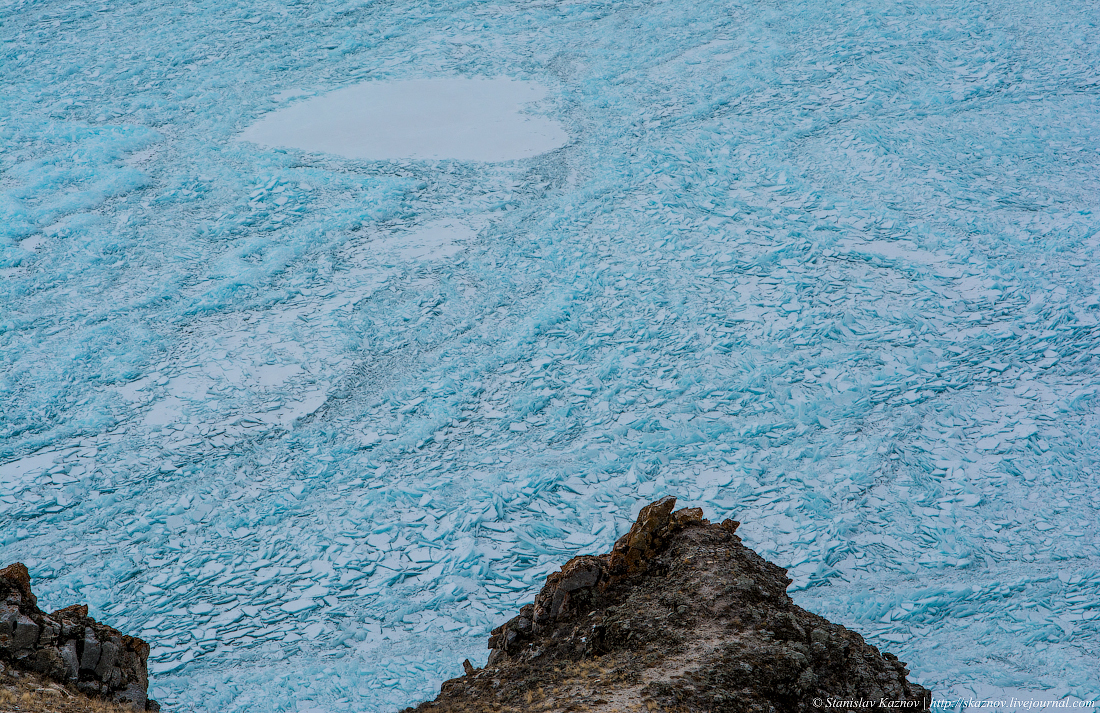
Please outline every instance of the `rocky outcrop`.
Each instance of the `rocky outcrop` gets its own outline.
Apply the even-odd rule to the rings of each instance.
[[[929,710],[930,692],[908,681],[906,664],[866,643],[860,635],[795,606],[785,591],[790,582],[785,570],[764,560],[741,543],[734,520],[712,525],[698,508],[677,510],[671,496],[648,505],[608,555],[575,557],[550,576],[533,603],[520,608],[520,614],[491,632],[489,662],[483,670],[464,662],[467,675],[444,683],[438,699],[407,711],[582,711],[649,710],[690,713],[799,713],[828,708]]]
[[[17,562],[0,571],[0,660],[12,668],[35,672],[49,679],[72,686],[84,693],[128,705],[137,711],[159,710],[159,706],[147,697],[148,681],[147,664],[149,645],[141,639],[125,635],[91,618],[85,605],[70,606],[47,615],[38,608],[36,598],[31,590],[29,572],[23,564]]]

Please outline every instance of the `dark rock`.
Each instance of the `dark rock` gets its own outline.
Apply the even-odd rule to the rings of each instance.
[[[61,634],[63,638],[79,637],[83,630],[83,625],[81,622],[88,617],[88,609],[87,605],[73,605],[54,612],[49,617],[61,623],[62,630]]]
[[[690,525],[697,524],[702,524],[704,520],[703,515],[703,510],[700,508],[684,508],[673,513],[671,521],[672,528],[675,530],[680,530]]]
[[[520,614],[492,631],[487,669],[466,668],[466,676],[443,684],[439,698],[414,710],[446,713],[462,711],[603,710],[614,699],[620,707],[692,713],[815,713],[814,699],[858,699],[904,703],[907,710],[928,711],[929,691],[907,681],[904,664],[866,644],[860,635],[795,606],[785,592],[791,581],[784,571],[745,547],[735,533],[740,523],[730,520],[712,526],[698,508],[675,510],[675,498],[665,498],[643,508],[633,526],[606,555],[573,558],[549,577],[533,603],[521,607]]]
[[[103,688],[99,682],[92,680],[81,680],[76,685],[78,689],[87,694],[92,695],[96,695],[102,693],[102,688]]]
[[[147,695],[146,690],[136,684],[132,684],[124,690],[117,693],[113,696],[113,701],[121,705],[128,705],[135,711],[145,711],[149,702]],[[156,709],[159,710],[159,704]]]
[[[80,670],[94,672],[98,664],[102,649],[100,642],[96,639],[94,630],[90,627],[86,627],[84,633],[84,640],[83,649],[80,660]]]
[[[14,625],[12,638],[13,640],[12,648],[17,651],[21,649],[28,649],[34,647],[38,640],[40,628],[33,619],[21,613],[17,618]]]
[[[0,605],[0,634],[11,634],[14,628],[15,622],[19,615],[19,609],[17,605],[4,603]]]
[[[112,668],[113,668],[121,646],[121,638],[116,640],[111,640],[100,642],[101,650],[98,662],[95,666],[95,674],[101,680],[107,682],[110,678]]]
[[[13,634],[16,622],[19,616],[19,609],[15,604],[0,604],[0,651],[11,651],[14,647],[14,643]]]
[[[55,680],[64,680],[65,664],[57,647],[44,647],[38,649],[35,654],[34,669],[38,672],[43,674]]]
[[[76,641],[72,639],[63,645],[59,650],[59,654],[64,664],[64,681],[77,681],[79,672],[79,663],[77,654]]]
[[[147,710],[147,703],[149,645],[140,639],[127,636],[89,617],[87,605],[74,605],[47,615],[37,608],[37,600],[30,588],[29,571],[21,564],[17,563],[0,570],[0,666],[11,669],[14,675],[20,670],[36,672],[53,681],[70,684],[89,694],[130,702],[134,710]]]
[[[0,571],[0,581],[4,582],[8,591],[4,593],[8,602],[30,608],[37,608],[37,600],[31,591],[29,570],[21,563],[14,563]]]
[[[769,628],[774,634],[777,639],[786,640],[804,641],[806,638],[805,630],[799,625],[797,617],[792,612],[782,612],[773,619]]]
[[[55,645],[61,630],[59,624],[48,617],[44,617],[42,621],[42,630],[39,636],[38,646],[42,647],[46,647]]]
[[[660,548],[666,535],[672,512],[676,502],[676,498],[669,496],[650,504],[641,510],[636,521],[629,531],[615,543],[612,552],[621,555],[623,564],[630,573],[644,570],[647,562]]]
[[[586,558],[576,558],[570,561],[572,565],[567,569],[563,567],[562,578],[558,585],[559,589],[568,592],[583,588],[594,586],[600,578],[602,570],[601,563],[595,558]]]

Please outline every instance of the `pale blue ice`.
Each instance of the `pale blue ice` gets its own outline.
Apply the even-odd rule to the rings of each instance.
[[[573,554],[606,550],[642,503],[666,493],[743,522],[745,543],[792,571],[794,599],[894,652],[936,693],[1012,690],[1100,698],[1100,270],[1100,5],[1094,2],[821,0],[472,2],[455,0],[0,2],[0,560],[27,562],[45,609],[87,600],[95,617],[152,643],[152,690],[168,711],[386,711],[431,697],[466,657],[483,662],[487,632],[535,594],[544,576]],[[561,122],[569,143],[539,156],[503,162],[350,159],[236,140],[271,111],[363,81],[510,77],[547,88],[533,114]]]

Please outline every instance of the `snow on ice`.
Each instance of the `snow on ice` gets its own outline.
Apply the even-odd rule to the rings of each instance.
[[[1097,699],[1100,622],[1098,369],[1100,354],[1100,8],[1094,3],[956,3],[572,2],[509,3],[334,2],[46,3],[0,0],[0,484],[0,552],[29,565],[44,606],[87,600],[95,617],[151,641],[154,695],[172,710],[353,711],[390,709],[432,696],[566,557],[606,550],[645,501],[668,492],[716,517],[737,516],[748,544],[791,571],[795,600],[895,651],[937,695],[992,689]],[[404,144],[396,134],[441,118],[478,131],[477,143]],[[357,112],[388,91],[410,122]],[[457,91],[448,110],[428,88],[482,86],[500,95]],[[286,117],[278,138],[240,141]]]
[[[362,159],[457,159],[475,161],[504,161],[534,156],[565,145],[568,137],[557,121],[520,113],[524,106],[545,97],[545,89],[536,84],[503,78],[485,79],[450,78],[362,83],[274,111],[246,130],[240,138],[267,146],[283,146]]]

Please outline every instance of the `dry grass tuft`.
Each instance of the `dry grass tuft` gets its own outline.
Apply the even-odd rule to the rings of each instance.
[[[48,682],[34,674],[11,674],[6,672],[0,675],[0,713],[133,713],[132,709],[99,699],[89,697],[80,692],[58,684]]]

